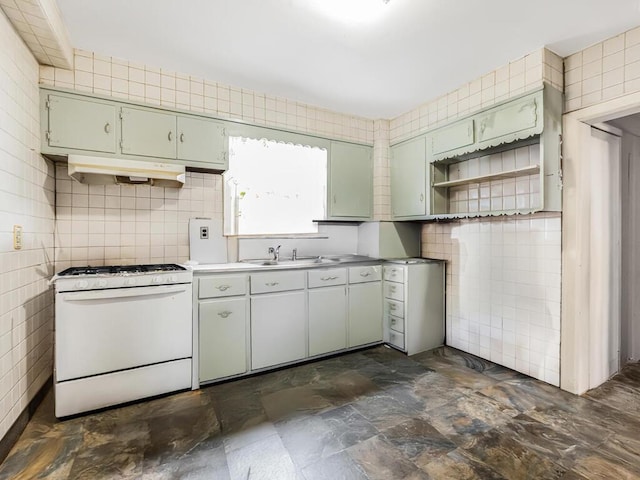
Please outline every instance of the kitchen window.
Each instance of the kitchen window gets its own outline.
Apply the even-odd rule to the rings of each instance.
[[[223,174],[225,230],[225,235],[280,235],[317,233],[317,224],[312,221],[325,218],[327,187],[327,150],[322,148],[270,140],[230,136],[229,141],[229,169]]]

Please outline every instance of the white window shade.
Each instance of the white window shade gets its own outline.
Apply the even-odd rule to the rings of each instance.
[[[317,224],[312,220],[325,218],[327,169],[327,151],[319,148],[260,139],[253,139],[241,137],[230,137],[229,154],[229,169],[224,173],[225,225],[225,235],[268,235],[317,233]]]

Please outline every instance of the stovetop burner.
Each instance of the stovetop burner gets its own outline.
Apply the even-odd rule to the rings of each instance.
[[[98,275],[138,274],[157,272],[162,272],[183,271],[187,269],[177,264],[146,264],[144,265],[105,266],[99,266],[93,267],[89,266],[83,267],[71,267],[57,274],[61,276]]]

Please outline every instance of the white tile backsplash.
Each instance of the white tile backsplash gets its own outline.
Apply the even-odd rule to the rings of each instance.
[[[447,344],[555,385],[559,385],[560,323],[560,310],[561,218],[559,214],[538,214],[533,215],[463,220],[452,223],[438,223],[424,224],[422,232],[422,251],[424,257],[443,259],[447,261],[447,291],[446,318]]]

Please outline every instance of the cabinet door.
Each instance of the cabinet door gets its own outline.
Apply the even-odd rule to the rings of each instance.
[[[221,170],[226,170],[228,166],[227,155],[228,148],[224,125],[220,122],[202,118],[177,116],[177,125],[178,138],[177,149],[177,159],[188,161],[190,166],[205,168],[217,168]]]
[[[347,326],[347,315],[346,292],[345,287],[328,287],[309,290],[308,296],[309,328],[309,355],[313,356],[346,348]]]
[[[469,119],[454,123],[454,124],[437,130],[430,135],[430,147],[432,155],[440,154],[462,148],[474,144],[474,123],[473,119]]]
[[[373,282],[354,285],[349,286],[348,331],[349,347],[357,346],[375,342],[381,341],[383,337],[382,320],[382,295],[381,282]]]
[[[115,105],[108,104],[89,99],[68,97],[50,94],[47,100],[46,106],[48,110],[48,146],[53,147],[110,153],[116,153],[116,126],[117,110]]]
[[[246,298],[241,298],[205,301],[199,302],[199,382],[204,382],[232,375],[243,373],[247,371],[246,354]]]
[[[372,147],[336,142],[332,142],[330,156],[329,213],[330,217],[344,217],[371,218],[372,210],[373,176],[372,153]]]
[[[258,369],[306,358],[306,308],[304,291],[276,294],[268,294],[251,298],[251,345],[252,369]]]
[[[542,92],[537,93],[492,109],[477,116],[477,123],[479,148],[484,148],[485,144],[494,145],[511,142],[541,132],[543,123],[541,114]]]
[[[122,115],[122,153],[127,154],[172,159],[176,159],[176,115],[134,108],[122,107],[121,111]]]
[[[417,217],[426,216],[429,212],[428,208],[427,181],[426,141],[424,137],[419,137],[393,147],[390,160],[391,188],[391,197],[393,216],[397,218]]]

